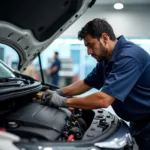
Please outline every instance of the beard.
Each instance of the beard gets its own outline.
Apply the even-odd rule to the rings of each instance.
[[[103,62],[101,61],[105,60],[105,56],[92,55],[93,58],[97,60],[97,62]]]
[[[97,60],[96,58],[97,62],[102,62],[106,59],[103,55],[101,58],[100,56]]]
[[[107,53],[107,49],[105,48],[101,42],[99,42],[99,46],[100,50],[99,48],[100,53],[94,58],[99,62],[103,62],[102,61],[106,60]]]

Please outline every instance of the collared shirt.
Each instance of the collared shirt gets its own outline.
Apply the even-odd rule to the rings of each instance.
[[[150,57],[148,53],[140,47],[133,43],[128,41],[122,36],[121,35],[118,39],[117,43],[115,46],[111,59],[108,63],[102,62],[97,63],[96,67],[93,70],[84,80],[86,84],[92,87],[99,89],[101,88],[101,91],[110,95],[116,99],[112,106],[114,110],[117,114],[119,116],[123,119],[129,121],[137,120],[150,116]]]

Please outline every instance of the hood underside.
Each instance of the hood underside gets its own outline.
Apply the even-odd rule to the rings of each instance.
[[[20,57],[19,67],[18,70],[23,71],[30,62],[41,52],[48,46],[63,32],[74,22],[90,7],[94,4],[96,0],[54,0],[30,0],[20,1],[18,0],[14,1],[4,0],[1,4],[0,17],[0,42],[8,45],[14,48],[18,53]]]

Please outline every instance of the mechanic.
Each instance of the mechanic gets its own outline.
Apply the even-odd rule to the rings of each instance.
[[[96,18],[85,25],[78,34],[78,38],[82,40],[83,38],[86,48],[87,46],[87,53],[93,57],[97,60],[97,65],[89,75],[83,80],[78,81],[68,86],[58,90],[54,91],[49,90],[44,93],[42,100],[46,103],[52,106],[61,107],[71,107],[85,109],[89,109],[106,108],[111,105],[118,116],[127,121],[130,121],[132,134],[135,138],[140,150],[150,150],[150,79],[150,57],[148,53],[140,47],[133,43],[126,40],[123,35],[117,39],[112,28],[110,24],[104,20]],[[91,89],[92,88],[100,89],[100,91],[90,95],[83,97],[76,97],[68,98],[68,96],[72,96],[81,94]]]
[[[50,76],[51,80],[51,83],[57,86],[58,86],[59,78],[59,72],[61,68],[61,62],[59,58],[58,57],[59,53],[57,52],[55,52],[54,55],[54,61],[51,66],[49,70],[47,71],[47,75]]]

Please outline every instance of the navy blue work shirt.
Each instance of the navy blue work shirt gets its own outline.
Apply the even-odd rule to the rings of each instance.
[[[61,67],[61,62],[57,57],[52,64],[51,67],[52,69],[55,65],[56,66],[58,67],[57,71],[52,74],[58,74],[59,71]]]
[[[150,116],[150,55],[144,50],[140,47],[133,43],[128,41],[122,36],[121,35],[118,39],[117,43],[115,46],[111,59],[109,62],[104,61],[102,62],[98,62],[96,66],[93,70],[84,80],[85,83],[90,86],[99,89],[101,88],[101,91],[115,98],[117,98],[116,99],[112,105],[113,108],[117,115],[123,119],[128,121],[132,121],[142,119],[146,117]]]

